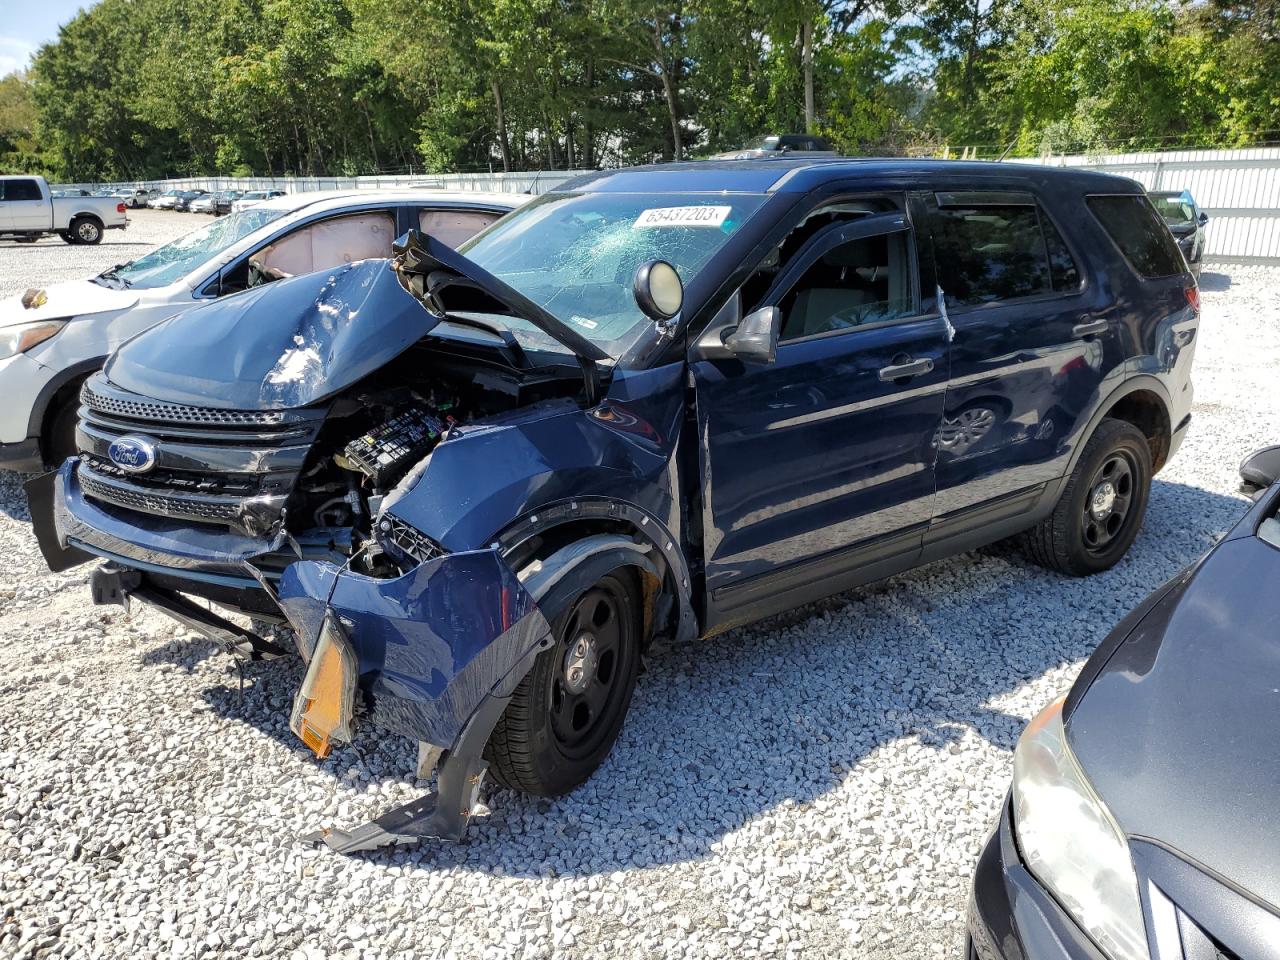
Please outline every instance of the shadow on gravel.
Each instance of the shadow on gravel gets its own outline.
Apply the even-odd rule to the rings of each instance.
[[[1244,500],[1157,479],[1143,531],[1127,558],[1113,570],[1089,579],[1067,579],[1036,567],[1012,549],[963,555],[709,639],[655,650],[637,689],[627,724],[610,758],[589,782],[567,797],[546,801],[491,787],[486,800],[493,812],[474,821],[467,842],[371,854],[375,862],[526,876],[598,874],[707,858],[727,836],[775,807],[824,810],[824,797],[854,771],[882,771],[859,779],[869,812],[894,802],[894,776],[918,777],[918,771],[881,766],[876,749],[905,737],[941,754],[975,735],[1001,751],[1011,751],[1027,718],[1001,710],[999,701],[1050,671],[1063,670],[1063,692],[1083,660],[1119,619],[1159,584],[1209,548],[1245,512]],[[300,660],[246,666],[242,693],[230,668],[227,681],[202,691],[209,708],[226,718],[248,723],[293,748],[286,715],[301,675]],[[352,746],[338,750],[322,768],[354,790],[385,779],[404,781],[413,771],[414,746],[400,737],[383,737],[365,724]],[[383,813],[387,800],[378,795],[368,812]],[[355,787],[348,773],[354,765],[364,781]],[[210,651],[189,649],[183,664]]]
[[[1212,272],[1202,272],[1197,282],[1199,289],[1203,292],[1223,292],[1229,289],[1232,283],[1231,277],[1227,274]]]

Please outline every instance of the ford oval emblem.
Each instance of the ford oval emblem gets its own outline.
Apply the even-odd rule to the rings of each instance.
[[[131,473],[143,473],[152,469],[156,462],[156,451],[155,442],[145,437],[134,435],[127,435],[116,439],[109,445],[107,453],[111,462],[122,469]]]

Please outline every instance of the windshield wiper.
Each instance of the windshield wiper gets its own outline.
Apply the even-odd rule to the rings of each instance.
[[[131,260],[124,263],[118,264],[104,271],[94,278],[95,281],[102,280],[112,280],[121,284],[124,289],[132,286],[131,281],[126,278],[119,276],[118,271],[126,268],[135,262]]]

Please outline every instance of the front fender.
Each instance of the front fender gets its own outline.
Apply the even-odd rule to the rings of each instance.
[[[358,663],[358,684],[372,723],[416,740],[443,746],[453,745],[469,719],[495,689],[551,632],[534,599],[494,548],[447,555],[425,563],[395,579],[379,579],[344,570],[326,562],[306,561],[288,566],[280,582],[279,601],[296,632],[301,653],[308,660],[315,649],[327,610],[332,611],[345,631]]]

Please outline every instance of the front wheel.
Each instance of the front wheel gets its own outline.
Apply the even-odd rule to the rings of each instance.
[[[606,575],[572,601],[551,625],[556,646],[540,655],[531,671],[520,683],[484,750],[495,780],[506,787],[539,796],[556,796],[569,792],[586,781],[606,758],[623,726],[639,671],[642,620],[636,578],[624,570]]]
[[[1145,513],[1153,471],[1150,447],[1146,437],[1132,423],[1106,418],[1090,438],[1052,514],[1023,536],[1023,545],[1031,559],[1041,565],[1072,576],[1084,576],[1108,570],[1125,555],[1138,533]]]

